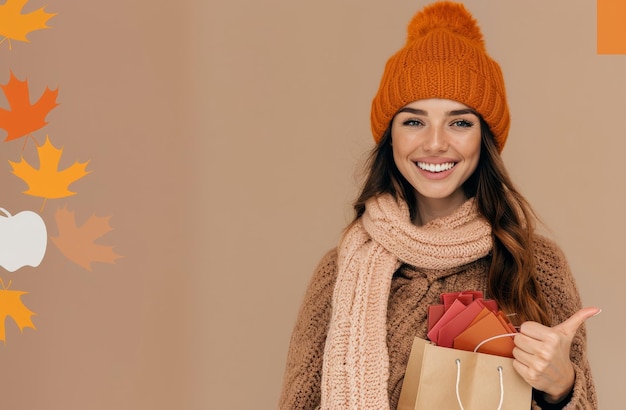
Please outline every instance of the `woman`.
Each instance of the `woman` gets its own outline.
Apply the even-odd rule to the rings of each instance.
[[[396,409],[413,337],[426,338],[427,307],[438,302],[440,293],[477,289],[496,300],[503,311],[516,315],[521,332],[515,336],[514,368],[533,388],[533,409],[597,409],[595,390],[586,354],[584,320],[600,312],[598,308],[581,308],[581,300],[564,255],[554,242],[535,233],[534,213],[508,177],[500,155],[506,141],[510,122],[503,78],[498,64],[487,55],[478,24],[461,4],[439,2],[426,7],[409,23],[407,44],[388,60],[377,95],[372,101],[371,124],[376,146],[371,155],[365,183],[355,205],[355,219],[347,229],[339,245],[322,259],[311,281],[292,336],[280,405],[280,409]]]

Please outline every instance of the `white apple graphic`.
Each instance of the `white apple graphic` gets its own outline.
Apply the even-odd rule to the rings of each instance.
[[[45,254],[47,243],[47,232],[45,224],[41,217],[37,213],[30,211],[23,211],[13,216],[2,207],[0,211],[6,215],[6,216],[0,214],[0,266],[4,267],[7,271],[13,272],[22,267],[28,265],[36,268],[41,262]]]

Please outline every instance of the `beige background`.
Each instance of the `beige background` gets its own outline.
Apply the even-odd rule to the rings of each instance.
[[[50,124],[34,134],[42,142],[46,134],[65,149],[63,164],[90,159],[91,174],[71,186],[79,195],[48,202],[42,216],[48,222],[57,207],[67,205],[81,217],[110,215],[114,230],[101,239],[125,256],[114,265],[96,264],[92,273],[69,263],[51,244],[42,265],[0,275],[14,289],[28,291],[23,300],[36,313],[35,327],[22,332],[7,318],[7,343],[0,347],[0,407],[14,410],[271,409],[276,407],[289,337],[304,288],[320,256],[335,243],[350,214],[358,166],[373,143],[369,131],[369,106],[386,59],[404,43],[406,23],[426,1],[199,1],[157,2],[145,0],[96,2],[30,0],[27,11],[43,5],[60,14],[50,21],[51,29],[31,33],[31,42],[0,46],[0,83],[7,83],[10,69],[21,79],[27,76],[35,99],[46,85],[59,87],[59,105],[48,117]],[[620,408],[625,361],[623,314],[624,181],[626,56],[599,56],[595,50],[595,2],[586,0],[473,1],[464,2],[480,22],[490,54],[501,63],[508,87],[513,123],[504,157],[511,173],[567,254],[586,304],[601,306],[605,312],[589,321],[589,352],[603,409]],[[20,194],[26,185],[11,174],[7,160],[19,160],[22,140],[2,144],[0,151],[1,206],[13,212],[39,209],[42,200]]]

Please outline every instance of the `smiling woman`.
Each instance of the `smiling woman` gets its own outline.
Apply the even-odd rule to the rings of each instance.
[[[596,308],[582,308],[580,297],[565,258],[555,242],[535,232],[535,215],[508,175],[500,154],[507,140],[510,119],[503,77],[499,65],[488,55],[477,22],[461,4],[439,1],[417,13],[410,23],[406,45],[388,60],[380,85],[372,103],[371,126],[376,143],[367,166],[365,182],[354,205],[355,216],[338,245],[321,260],[310,284],[291,339],[280,405],[280,409],[397,409],[413,337],[427,338],[427,307],[438,303],[440,294],[475,290],[493,298],[506,314],[515,317],[520,332],[514,337],[513,367],[533,390],[532,408],[597,408],[595,388],[586,354],[586,337],[583,322],[600,311]]]
[[[423,225],[431,220],[448,214],[468,199],[462,187],[476,169],[480,158],[481,136],[481,128],[478,115],[462,103],[445,99],[425,99],[413,102],[400,109],[392,121],[391,142],[395,166],[414,190],[414,194],[419,204],[414,222],[418,225]]]

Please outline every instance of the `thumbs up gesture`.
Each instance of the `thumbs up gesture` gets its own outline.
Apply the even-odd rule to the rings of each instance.
[[[577,330],[587,319],[600,313],[600,309],[596,307],[587,307],[578,311],[565,321],[553,327],[548,327],[536,322],[524,322],[520,328],[520,333],[516,335],[514,339],[515,347],[513,351],[514,361],[513,365],[517,372],[534,388],[545,393],[545,400],[552,403],[557,403],[567,396],[574,386],[575,373],[570,358],[570,348]]]

